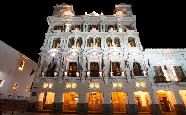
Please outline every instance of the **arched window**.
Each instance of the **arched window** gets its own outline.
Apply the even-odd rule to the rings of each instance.
[[[134,62],[133,65],[133,72],[135,76],[142,76],[142,73],[141,66],[138,62]]]
[[[72,47],[74,44],[74,37],[70,37],[72,38],[69,38],[68,44],[68,48],[72,48]]]
[[[96,37],[95,42],[95,46],[97,47],[101,47],[101,38],[100,37]]]
[[[52,48],[60,48],[60,42],[61,42],[60,38],[57,38],[53,40],[53,43]]]
[[[136,47],[135,38],[129,37],[128,40],[128,47]]]
[[[108,47],[112,47],[112,41],[111,37],[108,37],[106,40],[107,45]]]
[[[57,25],[59,26],[54,26],[54,30],[61,30],[62,33],[63,29],[63,26]]]
[[[93,38],[91,37],[90,36],[87,40],[87,47],[93,47]]]
[[[82,42],[82,38],[80,37],[79,36],[76,42],[76,46],[77,48],[81,48]]]
[[[120,40],[117,36],[116,38],[115,36],[114,43],[116,47],[120,47]]]

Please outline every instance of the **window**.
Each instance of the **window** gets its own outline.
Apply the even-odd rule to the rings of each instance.
[[[89,88],[93,89],[97,89],[100,88],[100,84],[98,83],[91,82],[93,83],[89,83]]]
[[[133,72],[135,76],[142,76],[142,73],[141,66],[138,62],[134,62],[133,65]]]
[[[90,77],[99,77],[99,63],[97,62],[90,62]]]
[[[81,48],[82,42],[82,38],[80,37],[79,36],[76,42],[76,46],[77,48]]]
[[[136,47],[135,38],[129,37],[128,40],[128,47]]]
[[[175,74],[179,81],[183,81],[182,80],[185,76],[181,67],[182,66],[173,66],[174,70],[173,73]]]
[[[122,88],[122,83],[118,82],[113,82],[112,86],[113,84],[113,88]]]
[[[12,88],[13,90],[17,90],[18,86],[18,84],[17,83],[13,83]]]
[[[74,44],[74,37],[70,37],[72,38],[69,38],[68,44],[68,48],[72,48],[72,47]]]
[[[94,44],[93,39],[92,37],[91,37],[87,39],[87,47],[93,47],[93,42]]]
[[[101,47],[101,38],[100,37],[96,37],[95,42],[95,46],[97,47]]]
[[[25,61],[21,61],[18,69],[21,71],[23,70],[25,63]]]
[[[3,87],[3,83],[4,85],[5,80],[0,80],[0,87]]]
[[[60,42],[61,42],[60,38],[56,38],[58,39],[54,39],[53,42],[52,48],[60,48]]]
[[[76,83],[66,83],[66,88],[69,89],[71,88],[74,89],[78,86],[77,85]]]
[[[116,47],[120,47],[120,40],[117,36],[116,38],[115,36],[114,43]]]
[[[112,47],[112,41],[111,37],[108,37],[106,40],[107,45],[108,47]]]
[[[51,83],[43,83],[43,88],[52,88],[53,86],[53,84]]]
[[[26,86],[26,87],[25,91],[28,92],[30,92],[30,86]]]
[[[120,63],[118,62],[112,62],[112,68],[113,76],[121,76],[121,74]]]
[[[71,77],[76,77],[77,67],[77,62],[69,62],[68,76]]]
[[[136,82],[136,87],[145,87],[146,86],[145,82]]]

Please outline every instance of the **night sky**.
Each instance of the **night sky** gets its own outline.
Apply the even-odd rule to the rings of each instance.
[[[102,11],[105,15],[109,15],[113,13],[114,7],[115,4],[124,3],[131,4],[133,12],[137,18],[137,28],[140,35],[141,42],[144,48],[182,48],[186,47],[184,40],[186,38],[184,34],[186,33],[185,26],[185,20],[184,15],[186,14],[183,6],[184,4],[177,1],[169,1],[162,4],[162,0],[26,0],[22,1],[18,0],[14,0],[10,1],[0,1],[0,9],[1,19],[0,17],[1,25],[1,35],[0,39],[11,46],[19,51],[37,62],[39,56],[40,48],[44,41],[44,36],[47,31],[48,26],[46,20],[47,16],[52,15],[53,7],[54,5],[64,3],[73,4],[76,15],[83,15],[86,11],[89,13],[95,10],[95,11],[99,13]]]

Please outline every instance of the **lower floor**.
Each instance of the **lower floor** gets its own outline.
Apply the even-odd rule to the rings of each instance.
[[[38,94],[37,101],[33,102],[34,101],[30,102],[30,106],[29,109],[33,111],[63,112],[70,113],[110,113],[119,113],[132,115],[139,114],[147,113],[151,114],[158,115],[162,113],[173,114],[182,115],[186,114],[186,90],[180,90],[175,92],[166,90],[158,90],[154,92],[141,91],[129,92],[118,91],[108,92],[99,92],[99,91],[79,93],[74,91],[65,92],[61,94],[57,94],[54,92],[41,92]]]

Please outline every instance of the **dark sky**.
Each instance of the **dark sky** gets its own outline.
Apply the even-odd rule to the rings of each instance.
[[[46,20],[47,16],[52,15],[53,5],[64,3],[73,4],[76,15],[84,15],[85,10],[89,13],[94,10],[99,13],[102,11],[105,15],[113,13],[114,5],[120,3],[127,3],[132,5],[133,11],[137,18],[137,27],[143,47],[146,48],[178,48],[176,47],[182,48],[186,47],[184,40],[186,37],[184,36],[185,32],[185,20],[184,16],[185,14],[185,10],[183,6],[184,4],[177,1],[170,1],[162,3],[163,0],[26,0],[22,1],[18,0],[14,0],[10,1],[0,1],[0,9],[1,19],[0,17],[1,25],[1,35],[0,39],[11,46],[29,57],[37,62],[39,56],[38,54],[43,43],[45,37],[44,36],[47,30],[48,26]]]

